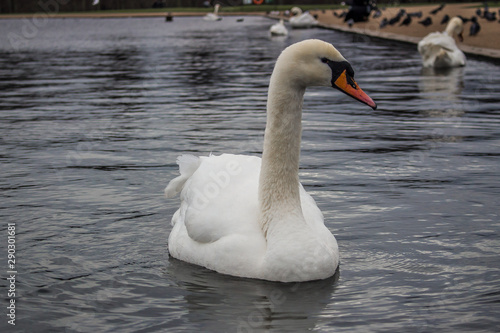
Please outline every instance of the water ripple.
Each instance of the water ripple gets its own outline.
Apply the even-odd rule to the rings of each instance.
[[[0,216],[4,222],[17,222],[19,262],[19,329],[40,332],[236,331],[299,332],[312,330],[328,332],[427,332],[494,331],[498,326],[500,269],[499,265],[498,217],[500,133],[498,65],[471,58],[466,67],[444,72],[422,70],[415,47],[325,30],[296,30],[285,40],[269,39],[267,30],[272,22],[260,17],[245,17],[243,23],[226,16],[220,23],[206,22],[197,17],[177,18],[169,25],[161,18],[139,19],[79,19],[51,20],[16,51],[11,47],[7,33],[0,35],[0,130],[2,172]],[[170,219],[179,201],[163,199],[163,188],[177,173],[176,156],[185,152],[201,155],[226,152],[261,155],[268,81],[275,59],[285,46],[308,37],[332,41],[354,67],[358,84],[380,105],[374,112],[329,88],[309,89],[305,95],[300,178],[324,213],[327,226],[337,237],[341,252],[340,272],[330,280],[301,284],[278,284],[224,276],[168,258],[166,247]],[[23,20],[0,20],[1,31],[22,34]]]

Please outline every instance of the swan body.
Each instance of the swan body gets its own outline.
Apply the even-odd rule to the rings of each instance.
[[[321,279],[334,275],[338,262],[338,250],[335,238],[323,223],[323,217],[313,198],[299,185],[303,217],[298,214],[287,217],[286,225],[278,234],[275,230],[266,237],[259,222],[260,217],[258,197],[258,190],[261,162],[261,158],[252,156],[223,154],[219,156],[196,157],[187,155],[180,156],[180,168],[186,167],[186,159],[194,171],[189,177],[181,194],[181,206],[172,219],[174,227],[169,237],[169,252],[173,257],[223,273],[231,275],[281,281],[296,280]],[[308,258],[312,252],[315,256],[314,260]],[[302,267],[292,267],[301,262]],[[297,271],[291,272],[289,265]],[[304,233],[310,237],[303,237]]]
[[[280,19],[280,21],[270,27],[270,34],[274,36],[284,36],[288,35],[288,31],[286,27],[285,28],[284,20],[282,19]]]
[[[303,13],[301,9],[297,7],[293,7],[295,8],[292,8],[291,13],[295,16],[292,16],[289,20],[290,26],[294,29],[303,29],[310,28],[317,25],[319,23],[318,22],[311,14],[307,12]]]
[[[466,58],[464,54],[457,46],[454,37],[456,36],[462,41],[463,22],[460,18],[456,17],[450,20],[445,31],[431,33],[422,39],[418,44],[418,50],[422,57],[423,65],[425,67],[443,68],[464,66],[466,62]]]
[[[173,197],[180,191],[181,205],[172,218],[173,227],[168,240],[169,253],[175,258],[222,273],[235,276],[285,282],[317,280],[328,278],[334,274],[340,261],[336,239],[324,224],[323,216],[312,197],[307,193],[299,182],[298,175],[301,134],[302,101],[307,86],[332,86],[375,109],[375,104],[357,85],[353,78],[354,73],[350,65],[332,45],[318,40],[308,40],[291,45],[283,51],[276,62],[269,86],[267,109],[267,120],[262,158],[253,156],[226,154],[197,157],[190,155],[182,155],[177,159],[181,174],[169,183],[165,190],[166,197]]]
[[[219,4],[216,4],[214,8],[214,11],[215,12],[206,14],[203,18],[206,21],[219,21],[223,18],[218,15],[218,11],[220,6]]]

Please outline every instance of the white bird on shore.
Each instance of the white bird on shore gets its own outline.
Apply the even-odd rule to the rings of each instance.
[[[288,31],[286,27],[285,28],[284,20],[282,19],[280,19],[280,21],[270,27],[270,34],[274,36],[284,36],[288,35]]]
[[[432,67],[439,68],[465,66],[466,58],[464,54],[457,46],[454,38],[456,35],[461,42],[463,38],[462,34],[463,30],[463,21],[458,17],[454,17],[449,22],[444,32],[437,32],[431,33],[422,39],[418,44],[418,50],[422,57],[423,65],[425,67]]]
[[[222,17],[218,16],[218,12],[220,7],[220,4],[217,3],[214,8],[214,12],[213,13],[209,13],[204,16],[203,19],[207,21],[218,21],[222,20]]]
[[[301,9],[298,7],[294,7],[291,9],[291,13],[295,16],[292,16],[289,20],[290,26],[295,29],[301,29],[310,28],[315,26],[319,23],[318,22],[311,14],[307,12],[303,13]]]
[[[226,154],[201,157],[182,155],[177,159],[181,175],[170,181],[165,190],[166,197],[173,197],[180,191],[181,201],[180,207],[174,214],[172,220],[173,227],[168,240],[168,249],[172,257],[225,274],[241,277],[287,282],[325,279],[335,274],[339,261],[339,254],[336,240],[324,223],[322,214],[314,200],[304,189],[300,183],[298,174],[301,140],[301,123],[303,99],[307,86],[330,86],[375,109],[377,104],[360,89],[354,80],[354,72],[350,64],[331,44],[318,40],[307,40],[289,46],[279,56],[270,80],[267,105],[267,118],[262,159],[254,156]]]

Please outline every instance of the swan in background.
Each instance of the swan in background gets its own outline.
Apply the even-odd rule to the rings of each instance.
[[[288,31],[284,24],[284,20],[282,19],[280,19],[280,21],[270,27],[270,34],[274,36],[284,36],[288,35]]]
[[[454,17],[449,22],[444,32],[437,32],[431,33],[422,39],[418,44],[418,50],[422,57],[423,66],[426,67],[442,68],[464,66],[466,62],[466,58],[464,54],[457,46],[454,37],[457,36],[460,41],[463,41],[463,21],[458,17]]]
[[[324,224],[323,216],[312,197],[307,193],[299,182],[298,174],[301,139],[301,123],[303,99],[306,88],[312,86],[329,86],[335,88],[375,109],[377,104],[360,89],[354,80],[354,72],[350,64],[331,44],[318,40],[306,40],[292,45],[285,49],[278,58],[270,80],[267,105],[267,118],[262,159],[254,156],[226,154],[197,157],[190,155],[183,155],[177,158],[181,175],[171,180],[165,190],[166,197],[173,197],[180,191],[181,205],[172,218],[173,227],[168,240],[169,254],[175,258],[222,273],[234,276],[284,282],[318,280],[333,276],[339,264],[339,254],[336,239]]]
[[[218,21],[223,19],[219,16],[218,17],[218,13],[220,6],[221,5],[217,3],[214,8],[214,12],[213,13],[209,13],[204,16],[203,19],[207,21]]]
[[[309,28],[317,25],[319,23],[318,22],[311,14],[307,12],[303,13],[301,9],[297,7],[293,7],[291,10],[292,15],[293,15],[289,20],[290,26],[295,29],[305,28]]]

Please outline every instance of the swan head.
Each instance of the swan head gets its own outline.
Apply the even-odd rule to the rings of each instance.
[[[289,11],[293,14],[291,15],[297,16],[302,14],[303,12],[301,8],[297,7],[294,7]]]
[[[281,54],[276,64],[275,70],[289,76],[288,81],[296,84],[303,89],[310,86],[330,86],[337,89],[351,97],[375,109],[377,108],[376,104],[358,85],[354,79],[354,71],[350,64],[334,46],[321,40],[312,39],[299,42],[292,45],[285,49]]]
[[[445,32],[450,36],[457,36],[460,41],[463,42],[463,37],[462,33],[464,28],[462,19],[459,17],[453,17],[449,22],[446,28]]]

